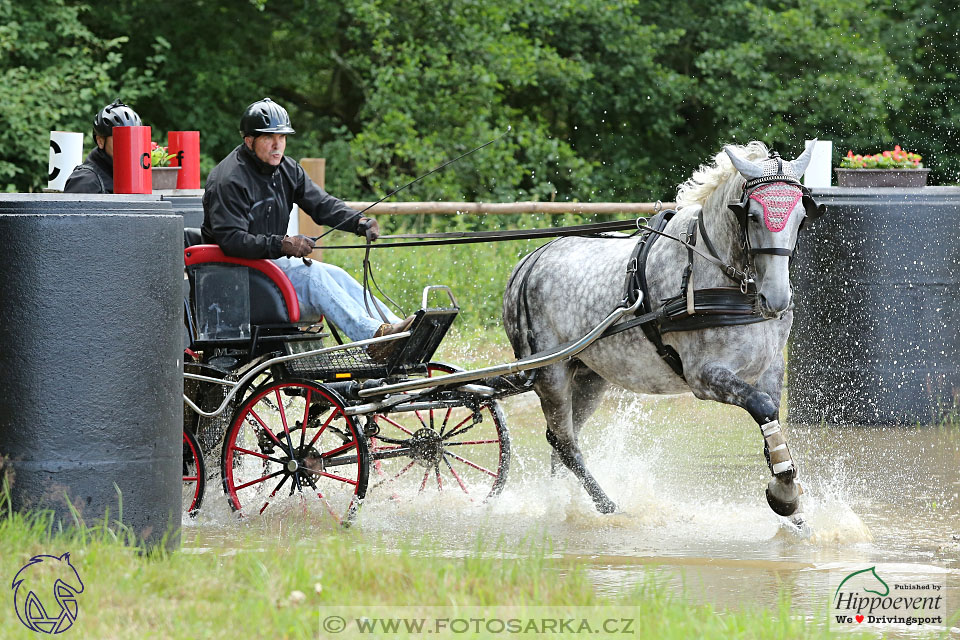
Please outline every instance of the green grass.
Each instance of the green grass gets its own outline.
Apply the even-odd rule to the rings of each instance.
[[[69,553],[84,583],[77,624],[68,632],[73,638],[318,638],[321,616],[333,606],[390,606],[397,616],[409,616],[426,607],[456,606],[522,607],[539,616],[542,610],[529,607],[589,606],[601,616],[607,607],[621,618],[627,606],[639,638],[830,638],[827,627],[794,617],[786,600],[775,610],[749,609],[723,612],[707,605],[691,605],[652,576],[616,599],[601,599],[581,568],[571,560],[555,559],[548,544],[528,541],[477,542],[477,554],[462,558],[439,557],[390,540],[391,551],[382,551],[383,544],[366,541],[355,531],[317,531],[307,517],[240,526],[230,535],[230,546],[198,536],[191,545],[205,553],[140,552],[122,531],[105,527],[52,532],[49,519],[41,515],[9,514],[0,520],[0,575],[12,577],[32,555]],[[35,634],[20,625],[11,606],[0,607],[0,628],[5,638],[33,638]],[[511,548],[510,558],[498,552],[498,548]],[[446,637],[476,637],[464,634]]]

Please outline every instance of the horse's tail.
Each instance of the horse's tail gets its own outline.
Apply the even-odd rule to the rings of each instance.
[[[537,352],[537,348],[532,328],[529,307],[527,300],[527,285],[529,277],[538,259],[556,239],[525,255],[514,269],[508,281],[503,298],[503,314],[504,328],[516,358],[520,358]],[[515,330],[511,331],[507,324],[507,318],[514,317]]]

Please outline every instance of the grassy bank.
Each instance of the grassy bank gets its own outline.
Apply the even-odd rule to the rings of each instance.
[[[239,527],[230,546],[197,538],[189,551],[141,554],[120,533],[104,529],[51,533],[46,519],[13,515],[0,520],[0,575],[11,579],[32,555],[69,553],[84,585],[76,624],[67,633],[74,638],[297,638],[328,637],[319,626],[331,606],[342,605],[396,608],[394,615],[408,616],[425,607],[452,606],[536,607],[571,605],[633,618],[631,637],[680,638],[828,638],[827,631],[820,625],[793,618],[786,602],[777,610],[718,611],[708,606],[692,606],[651,580],[612,601],[600,598],[580,567],[553,557],[547,544],[498,541],[489,545],[478,542],[476,556],[450,559],[406,550],[402,544],[397,552],[376,551],[354,531],[317,531],[307,517]],[[0,607],[0,628],[5,638],[31,638],[36,636],[18,622],[12,606]],[[494,549],[508,547],[515,553],[506,558]],[[482,637],[467,633],[449,637]]]

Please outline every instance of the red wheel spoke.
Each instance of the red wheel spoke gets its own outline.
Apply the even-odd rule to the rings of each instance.
[[[183,476],[181,480],[185,482],[192,481],[196,481],[200,478],[197,476]]]
[[[275,388],[275,395],[285,435],[286,435],[287,443],[290,449],[290,455],[293,456],[293,444],[286,416],[284,405],[280,393],[280,388]]]
[[[440,437],[442,438],[447,425],[453,410],[453,407],[448,407],[441,426],[439,433]]]
[[[238,491],[251,485],[263,482],[280,474],[284,472],[283,468],[273,473],[235,487],[235,490]]]
[[[254,451],[239,447],[233,446],[235,447],[231,447],[231,451],[236,451],[274,462],[279,464],[283,464],[283,462],[277,458],[272,457],[262,453]]]
[[[429,469],[427,469],[423,477],[419,490],[419,492],[421,492],[425,489],[429,476]]]
[[[451,452],[447,452],[446,454],[464,464],[496,478],[497,474],[487,469],[461,457]]]
[[[304,415],[301,425],[300,449],[302,450],[304,445],[306,431],[309,418],[311,394],[313,392],[307,388]]]
[[[464,441],[450,442],[443,442],[444,447],[455,446],[467,445],[486,444],[499,444],[499,440],[492,439],[490,440]]]
[[[308,447],[312,447],[335,417],[340,413],[340,409],[338,408],[330,414],[327,419],[317,432],[309,443]]]
[[[377,487],[385,483],[391,482],[406,472],[412,467],[416,464],[416,461],[411,461],[400,471],[391,477],[383,480],[382,480],[373,486]]]
[[[281,447],[284,446],[277,437],[273,434],[272,430],[268,427],[255,411],[252,406],[249,410],[249,414],[253,416],[263,429],[275,443]]]
[[[443,489],[439,466],[435,466],[435,473],[439,492],[440,491],[444,490]]]
[[[342,519],[334,510],[326,499],[321,492],[318,491],[317,496],[322,501],[328,512],[334,519],[338,524],[342,523]],[[352,500],[351,503],[352,506]],[[349,514],[349,508],[348,511]]]
[[[277,485],[268,497],[263,506],[259,509],[259,514],[262,514],[269,504],[269,500],[273,498],[282,487],[288,478],[290,476],[285,475]]]
[[[327,452],[322,453],[320,457],[325,459],[333,456],[341,452],[356,446],[356,441],[351,441],[341,446]]]
[[[385,415],[381,415],[380,418],[384,421],[394,426],[402,431],[408,435],[413,435],[413,432],[412,432],[402,425]]]
[[[424,428],[432,428],[432,425],[428,426],[421,415],[419,410],[415,411],[414,410],[415,417],[416,416],[420,423]],[[432,413],[431,415],[431,423],[432,421]]]
[[[468,421],[472,420],[472,414],[453,427],[451,431],[447,433],[446,438],[454,437],[455,435],[459,435],[462,431],[466,431],[466,429],[459,431],[460,427],[464,425]],[[474,425],[470,424],[467,428]]]
[[[316,475],[328,478],[355,486],[359,483],[355,480],[352,480],[344,477],[322,471],[313,470],[308,467],[304,467],[308,472]]]
[[[449,470],[465,494],[470,494],[459,475],[454,469],[445,455],[444,454],[443,459]]]

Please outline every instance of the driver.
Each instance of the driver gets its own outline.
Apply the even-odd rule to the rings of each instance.
[[[314,241],[304,235],[286,236],[292,204],[296,204],[316,222],[376,239],[380,232],[377,220],[364,217],[316,185],[297,162],[284,156],[287,135],[295,134],[287,111],[268,97],[248,105],[241,119],[242,142],[212,170],[208,177],[203,198],[204,220],[201,231],[204,242],[217,243],[226,255],[249,259],[271,258],[288,277],[297,293],[302,319],[313,322],[324,316],[354,341],[389,335],[404,331],[412,324],[413,316],[401,320],[376,299],[368,298],[368,302],[379,306],[388,321],[384,322],[374,308],[368,314],[364,302],[364,288],[340,267],[305,259],[314,249]],[[389,351],[387,342],[377,355],[382,359]]]

